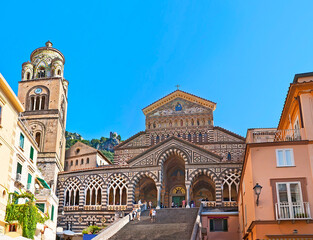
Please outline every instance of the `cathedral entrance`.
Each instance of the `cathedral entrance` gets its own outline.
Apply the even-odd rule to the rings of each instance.
[[[157,191],[156,186],[154,180],[147,176],[140,179],[135,188],[135,202],[136,200],[137,204],[140,199],[142,203],[146,200],[147,204],[151,201],[152,202],[152,206],[155,207],[157,206]]]
[[[186,192],[184,187],[180,186],[178,187],[174,187],[176,188],[172,189],[171,194],[171,204],[172,208],[174,204],[174,207],[182,207],[182,201],[185,200],[185,196]]]
[[[182,207],[182,201],[186,198],[185,177],[185,163],[181,156],[175,154],[171,154],[164,163],[163,168],[163,176],[164,176],[163,180],[162,199],[162,203],[167,207],[171,207],[173,202],[178,207]]]
[[[209,201],[214,202],[216,201],[215,190],[215,184],[211,178],[205,175],[202,175],[198,177],[193,181],[192,188],[191,199],[194,203],[196,207],[199,207],[202,200],[203,201]]]

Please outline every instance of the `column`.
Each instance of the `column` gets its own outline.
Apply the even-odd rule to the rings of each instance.
[[[186,184],[186,193],[187,199],[186,201],[187,205],[186,203],[186,208],[190,208],[190,184]]]
[[[156,209],[160,209],[161,195],[161,193],[162,189],[160,185],[155,187],[157,187],[157,205]]]

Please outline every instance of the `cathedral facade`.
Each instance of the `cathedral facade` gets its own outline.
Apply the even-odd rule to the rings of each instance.
[[[139,200],[149,202],[157,208],[164,207],[181,207],[185,199],[186,207],[199,206],[201,201],[206,207],[219,209],[223,208],[236,209],[237,205],[236,201],[244,151],[245,151],[245,138],[220,127],[214,125],[213,112],[217,104],[210,101],[179,90],[173,92],[143,109],[146,119],[146,130],[136,134],[115,147],[114,164],[75,171],[61,172],[58,177],[59,215],[59,226],[77,232],[90,225],[100,225],[114,221],[115,213],[122,211],[129,212]],[[71,150],[80,152],[79,148]],[[81,157],[78,153],[77,160]]]

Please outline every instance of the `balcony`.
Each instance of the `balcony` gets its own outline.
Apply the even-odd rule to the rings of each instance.
[[[19,188],[23,188],[24,186],[24,184],[22,182],[22,175],[19,173],[16,174],[15,182],[15,186]]]
[[[276,203],[275,206],[276,220],[307,220],[311,219],[309,203],[307,202],[284,202],[280,203]]]
[[[300,129],[289,129],[279,130],[270,128],[268,129],[250,129],[248,130],[247,139],[247,143],[254,143],[275,142],[281,142],[294,141],[298,141],[302,140],[301,138]]]

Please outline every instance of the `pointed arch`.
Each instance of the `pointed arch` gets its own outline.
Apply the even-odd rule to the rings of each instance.
[[[104,186],[104,182],[102,178],[98,175],[89,175],[84,182],[85,196],[85,205],[101,205],[102,203],[102,198]]]
[[[69,177],[66,181],[64,185],[65,186],[64,191],[64,206],[78,206],[79,204],[79,197],[81,185],[82,185],[80,180],[76,177]]]

